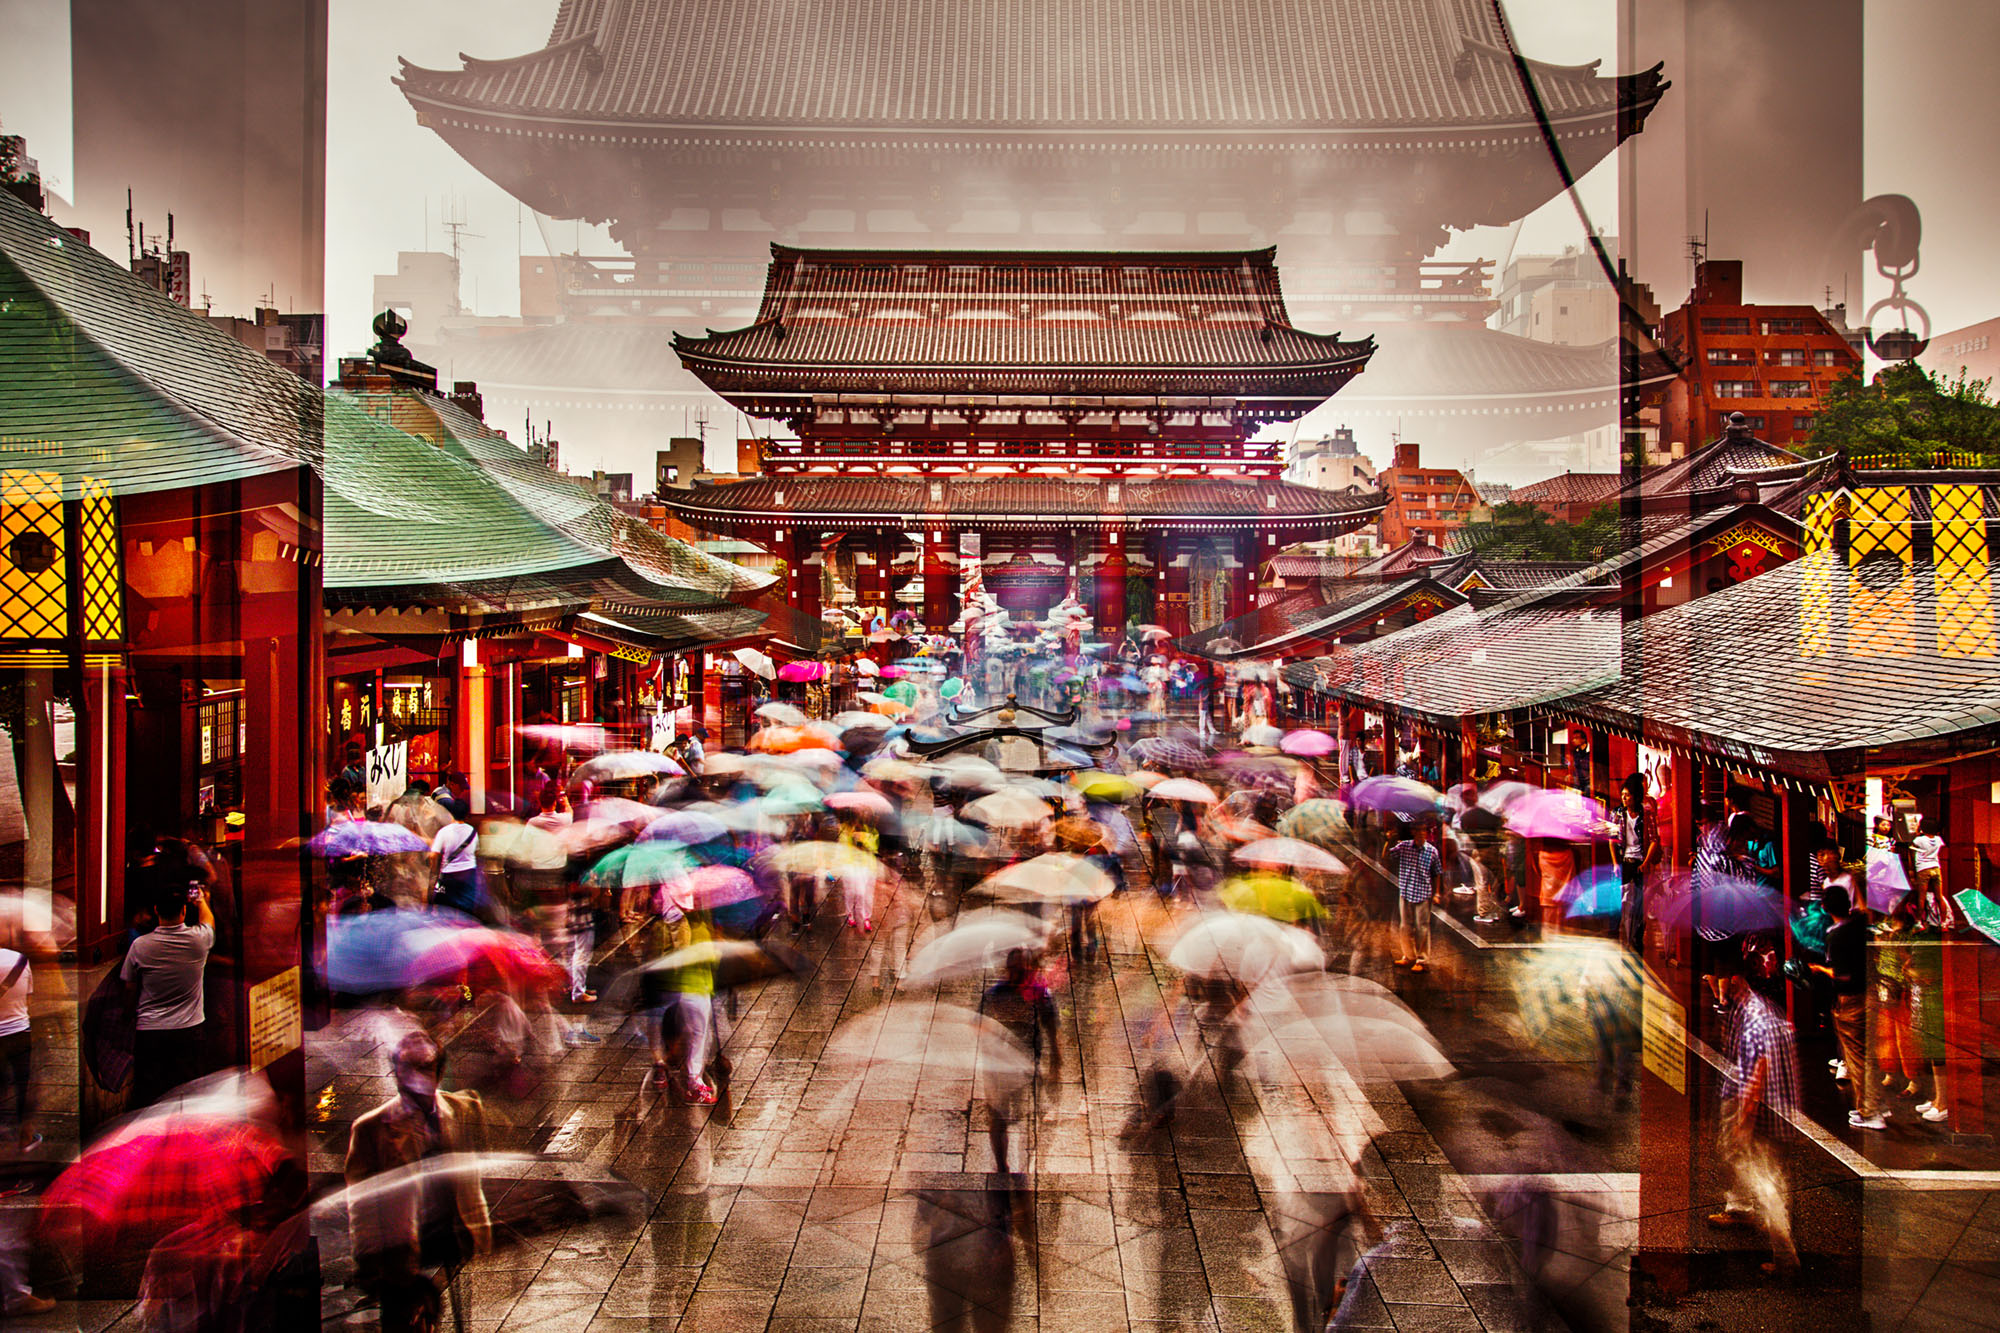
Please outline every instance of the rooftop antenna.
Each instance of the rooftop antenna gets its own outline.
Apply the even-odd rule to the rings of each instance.
[[[132,190],[128,185],[127,198],[126,219],[128,238],[128,264],[135,262],[138,254],[137,241],[135,235],[135,227]]]
[[[450,234],[455,288],[461,278],[462,239],[480,239],[480,234],[465,231],[468,224],[463,214],[463,206],[461,201],[454,206],[447,205],[440,225]],[[458,299],[458,293],[455,289],[454,299]]]
[[[166,246],[168,253],[172,252],[174,244],[174,214],[169,210],[168,217]]]

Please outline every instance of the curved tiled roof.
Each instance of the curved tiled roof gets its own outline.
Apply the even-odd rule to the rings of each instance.
[[[1536,504],[1583,504],[1607,502],[1618,493],[1623,483],[1622,474],[1613,472],[1603,473],[1566,472],[1531,484],[1514,488],[1508,499],[1513,503]]]
[[[807,516],[910,516],[920,521],[929,512],[952,517],[1086,522],[1098,519],[1156,520],[1222,518],[1268,521],[1322,520],[1360,523],[1381,510],[1381,497],[1327,492],[1270,479],[1248,480],[1221,477],[1105,480],[1048,476],[963,475],[937,479],[940,499],[931,499],[930,478],[875,475],[809,475],[760,476],[739,482],[663,494],[663,502],[697,522],[706,519],[795,519]]]
[[[1729,487],[1740,474],[1801,464],[1805,456],[1746,434],[1726,434],[1679,459],[1644,471],[1636,484],[1640,495],[1650,497],[1678,496]]]
[[[545,49],[505,60],[465,60],[460,70],[434,71],[404,63],[398,82],[412,103],[623,127],[1092,128],[1151,132],[1468,130],[1533,126],[1492,5],[1483,0],[1118,0],[1025,0],[1003,5],[913,4],[898,0],[563,0]],[[1656,72],[1611,80],[1591,66],[1563,67],[1532,65],[1542,99],[1556,122],[1612,117],[1618,106],[1649,108],[1663,87]]]
[[[1481,324],[1413,321],[1367,330],[1377,347],[1367,371],[1342,397],[1343,408],[1368,413],[1390,412],[1413,401],[1442,404],[1452,399],[1474,399],[1485,409],[1530,410],[1551,397],[1578,397],[1616,405],[1620,388],[1620,364],[1616,340],[1590,346],[1557,345],[1499,332]]]
[[[183,308],[4,191],[0,191],[0,451],[9,466],[61,476],[67,498],[77,499],[86,480],[121,494],[215,484],[320,463],[320,392]]]

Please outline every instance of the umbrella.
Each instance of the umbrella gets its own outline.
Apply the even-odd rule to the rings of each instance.
[[[1515,803],[1543,789],[1518,780],[1501,780],[1493,783],[1479,793],[1476,804],[1479,808],[1503,815],[1509,812]]]
[[[1133,744],[1131,754],[1138,761],[1151,767],[1191,770],[1203,767],[1207,760],[1198,748],[1183,741],[1162,737],[1147,737]]]
[[[1344,1016],[1325,1020],[1303,1018],[1270,1026],[1264,1033],[1246,1032],[1245,1049],[1248,1055],[1272,1054],[1302,1073],[1317,1073],[1342,1068],[1360,1079],[1402,1081],[1446,1077],[1456,1069],[1429,1035],[1388,1019]]]
[[[1564,905],[1565,919],[1618,917],[1622,911],[1624,893],[1621,873],[1616,866],[1602,866],[1575,876],[1559,893],[1558,898]]]
[[[1346,821],[1345,812],[1339,802],[1326,798],[1316,798],[1299,803],[1278,819],[1276,829],[1281,835],[1329,848],[1343,845],[1351,838],[1351,831]]]
[[[647,751],[624,751],[599,755],[580,766],[573,775],[573,781],[601,784],[661,776],[678,776],[686,774],[684,768],[666,755]]]
[[[352,821],[330,825],[312,838],[307,845],[314,853],[333,859],[355,856],[387,856],[413,852],[430,853],[430,842],[401,825],[371,821]]]
[[[960,821],[945,813],[934,813],[904,819],[904,834],[907,841],[918,850],[935,852],[956,851],[976,856],[985,853],[989,834],[985,829]]]
[[[1241,734],[1242,742],[1247,745],[1277,748],[1285,738],[1282,730],[1273,725],[1260,723],[1245,727]]]
[[[694,970],[709,969],[713,987],[726,989],[782,975],[801,975],[811,970],[810,960],[779,941],[759,941],[719,938],[697,941],[644,964],[635,970],[638,974],[662,978]]]
[[[418,982],[445,979],[461,973],[481,979],[492,978],[514,989],[553,988],[566,982],[565,974],[533,939],[515,932],[485,928],[469,928],[451,932],[420,954],[412,964],[411,977]]]
[[[1434,814],[1440,795],[1429,786],[1416,780],[1387,775],[1368,777],[1355,784],[1349,794],[1350,804],[1354,807],[1416,817]]]
[[[1039,796],[1015,788],[1004,788],[967,804],[961,812],[965,819],[996,828],[1030,827],[1050,818],[1051,812],[1048,802]]]
[[[1315,921],[1326,914],[1317,898],[1294,878],[1267,872],[1235,877],[1225,882],[1218,894],[1223,905],[1233,912],[1249,913],[1290,924]]]
[[[1132,799],[1142,792],[1141,786],[1129,776],[1098,771],[1089,771],[1072,774],[1071,781],[1086,799],[1096,801],[1124,802]]]
[[[917,701],[918,693],[916,686],[908,679],[892,681],[882,692],[885,700],[899,703],[907,707],[913,707]]]
[[[945,679],[939,687],[939,696],[948,701],[958,699],[965,692],[965,683],[960,677],[952,676]]]
[[[872,781],[881,782],[915,782],[926,781],[933,771],[925,766],[898,757],[885,755],[868,761],[862,768],[863,775]]]
[[[865,657],[855,660],[854,667],[857,676],[866,677],[878,676],[880,672],[880,666],[871,659]]]
[[[825,803],[829,809],[849,811],[879,824],[894,817],[894,807],[888,798],[879,792],[863,788],[838,792],[827,797]]]
[[[695,846],[725,838],[730,830],[726,822],[715,814],[685,809],[672,809],[662,814],[647,825],[640,835],[640,842],[670,842],[685,846]]]
[[[283,1143],[261,1126],[218,1116],[160,1117],[87,1151],[58,1177],[40,1199],[41,1224],[79,1257],[94,1256],[100,1260],[111,1253],[142,1254],[163,1237],[189,1223],[226,1218],[232,1212],[262,1202],[274,1171],[290,1157]]]
[[[1912,890],[1899,856],[1889,849],[1871,847],[1866,854],[1866,890],[1869,909],[1885,915],[1894,910],[1901,898]]]
[[[1334,753],[1338,747],[1338,742],[1331,736],[1321,731],[1306,729],[1290,732],[1282,737],[1279,747],[1285,753],[1302,757],[1321,757]]]
[[[1307,932],[1261,916],[1230,912],[1205,913],[1182,933],[1167,956],[1168,964],[1188,974],[1217,979],[1233,979],[1252,987],[1281,974],[1323,968],[1325,959],[1318,945]]]
[[[1641,958],[1615,941],[1567,935],[1510,956],[1505,962],[1524,1032],[1545,1051],[1593,1059],[1606,1040],[1616,1047],[1637,1045],[1646,976]]]
[[[820,841],[809,841],[782,846],[769,853],[769,863],[774,871],[785,874],[837,879],[849,882],[870,881],[880,876],[884,869],[879,860],[858,848],[844,843]]]
[[[1218,801],[1217,793],[1207,785],[1193,779],[1177,778],[1163,781],[1153,786],[1147,793],[1150,799],[1210,804]]]
[[[753,762],[749,756],[725,751],[708,753],[702,762],[702,777],[740,776],[749,772]]]
[[[1128,774],[1132,781],[1144,791],[1148,791],[1153,787],[1166,780],[1166,775],[1145,769],[1137,769]]]
[[[554,871],[563,869],[569,856],[558,839],[544,829],[512,819],[491,819],[484,824],[479,837],[478,856],[522,869]]]
[[[1518,797],[1508,807],[1505,816],[1508,829],[1521,837],[1538,837],[1581,842],[1608,837],[1611,828],[1600,803],[1569,789],[1539,789]]]
[[[804,726],[809,720],[806,714],[794,705],[776,701],[771,701],[763,704],[754,710],[754,716],[769,722],[790,726]]]
[[[994,1018],[961,1007],[924,1000],[896,1002],[846,1022],[831,1035],[826,1048],[827,1057],[916,1065],[931,1073],[971,1073],[980,1081],[982,1097],[996,1102],[1024,1086],[1034,1076],[1035,1060],[1021,1040]]]
[[[999,964],[1016,948],[1038,953],[1047,945],[1053,927],[1033,916],[1008,908],[985,908],[959,914],[956,925],[929,938],[912,955],[904,973],[905,984],[920,984],[958,976],[977,975]]]
[[[442,908],[429,910],[391,909],[331,917],[327,926],[326,976],[331,990],[355,995],[401,989],[413,983],[415,961],[431,948],[459,930],[476,927],[478,923],[468,916]]]
[[[612,850],[599,859],[579,880],[584,887],[617,890],[654,887],[682,877],[691,869],[693,863],[680,844],[670,841],[657,840],[636,843]]]
[[[947,785],[964,788],[996,789],[1007,784],[1008,775],[992,762],[974,755],[954,754],[939,760],[936,767],[941,773]]]
[[[788,662],[778,669],[778,679],[793,683],[809,682],[820,679],[824,673],[824,666],[816,661],[802,661]]]
[[[1085,857],[1063,852],[1053,852],[1014,864],[980,882],[972,892],[988,894],[1002,901],[1063,903],[1101,900],[1112,892],[1114,884],[1101,868]]]
[[[763,896],[749,873],[732,866],[713,864],[698,867],[660,886],[660,902],[683,911],[709,911],[759,899]]]
[[[651,821],[635,821],[602,817],[586,814],[578,817],[555,831],[553,837],[568,857],[578,858],[591,856],[631,840],[638,830]]]
[[[1056,820],[1049,830],[1049,837],[1057,850],[1077,854],[1087,854],[1099,848],[1105,837],[1105,829],[1093,819],[1074,815],[1067,815]]]
[[[757,675],[767,679],[774,679],[776,674],[775,664],[769,656],[757,650],[749,648],[738,648],[731,651],[740,664]]]
[[[1134,632],[1138,637],[1148,642],[1158,642],[1167,640],[1173,637],[1170,631],[1161,626],[1150,624],[1143,624],[1135,627]]]
[[[1709,938],[1717,939],[1732,935],[1782,929],[1786,916],[1783,900],[1764,884],[1727,875],[1712,876],[1704,888],[1691,888],[1668,899],[1660,914],[1662,921],[1675,929],[1694,928]]]
[[[1252,842],[1235,850],[1236,859],[1248,865],[1285,867],[1306,872],[1339,873],[1346,868],[1340,860],[1322,848],[1304,840],[1281,836]]]
[[[440,830],[457,821],[450,811],[429,796],[407,793],[391,803],[386,812],[387,821],[408,829],[429,843]]]

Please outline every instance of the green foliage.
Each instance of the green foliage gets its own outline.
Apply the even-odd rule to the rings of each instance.
[[[1988,397],[1989,382],[1960,376],[1950,381],[1908,361],[1886,367],[1868,384],[1857,375],[1846,375],[1823,395],[1809,446],[1814,453],[1842,452],[1856,462],[1871,461],[1912,466],[1993,466],[2000,462],[2000,408]]]
[[[1511,502],[1494,507],[1492,521],[1468,523],[1460,531],[1458,545],[1505,559],[1561,561],[1595,561],[1616,552],[1622,545],[1618,505],[1605,503],[1592,510],[1579,524],[1557,523],[1544,511],[1530,504]]]

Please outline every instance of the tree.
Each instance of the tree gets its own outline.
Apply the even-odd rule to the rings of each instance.
[[[1824,393],[1809,444],[1813,453],[1841,452],[1856,460],[1877,459],[1922,467],[1949,465],[1994,465],[2000,462],[2000,409],[1988,396],[1990,381],[1969,379],[1963,374],[1948,381],[1910,361],[1886,367],[1868,384],[1855,373],[1845,376]]]
[[[1622,535],[1617,504],[1598,505],[1579,524],[1557,523],[1542,509],[1524,503],[1510,502],[1494,507],[1492,521],[1468,523],[1461,528],[1457,545],[1503,559],[1565,561],[1595,561],[1613,553],[1620,547]]]

